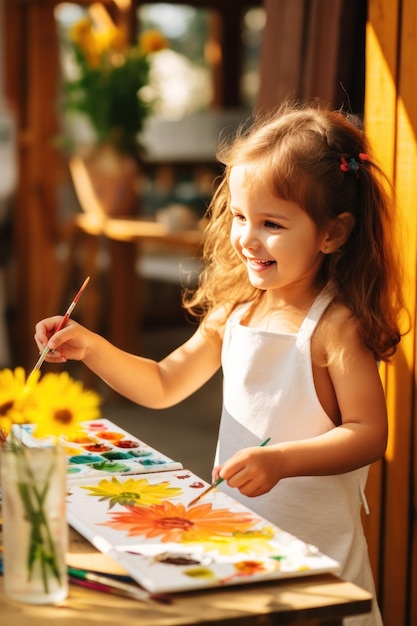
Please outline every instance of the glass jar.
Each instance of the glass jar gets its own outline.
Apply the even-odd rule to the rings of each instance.
[[[4,589],[8,596],[17,601],[34,604],[47,604],[61,601],[68,596],[68,582],[66,564],[66,554],[68,543],[68,527],[66,519],[66,458],[62,446],[28,448],[16,442],[1,448],[1,483],[2,493]]]

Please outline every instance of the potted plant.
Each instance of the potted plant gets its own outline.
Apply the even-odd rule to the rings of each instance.
[[[88,140],[72,140],[71,150],[83,156],[97,195],[106,212],[112,214],[130,212],[132,202],[135,198],[141,150],[140,135],[146,120],[152,111],[156,96],[150,84],[151,57],[167,45],[166,39],[157,31],[145,31],[134,45],[128,43],[125,32],[114,24],[102,7],[99,14],[93,11],[75,23],[67,32],[66,37],[70,61],[64,73],[62,85],[62,106],[65,113],[74,113],[82,117],[92,131]]]

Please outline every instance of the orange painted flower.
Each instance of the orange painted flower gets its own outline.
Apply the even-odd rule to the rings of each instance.
[[[162,542],[174,542],[201,541],[217,536],[228,536],[232,538],[235,531],[244,532],[250,529],[258,520],[248,513],[238,513],[225,509],[213,509],[211,504],[204,504],[187,508],[183,504],[166,501],[149,507],[133,506],[127,506],[126,511],[112,513],[112,520],[103,524],[118,530],[126,531],[129,536],[135,536],[142,535],[148,538],[160,537]]]
[[[249,576],[269,571],[264,562],[258,561],[247,560],[245,561],[241,561],[233,564],[238,576]]]
[[[236,572],[219,581],[222,584],[227,584],[238,578],[244,578],[268,573],[280,568],[278,562],[270,561],[243,560],[232,564]]]

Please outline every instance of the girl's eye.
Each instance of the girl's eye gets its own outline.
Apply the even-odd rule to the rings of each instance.
[[[267,222],[266,220],[265,225],[268,229],[274,230],[278,230],[282,228],[282,226],[281,225],[274,222],[268,221]]]
[[[237,214],[232,214],[232,218],[235,220],[240,221],[245,221],[245,217],[243,215],[239,214],[235,213]]]

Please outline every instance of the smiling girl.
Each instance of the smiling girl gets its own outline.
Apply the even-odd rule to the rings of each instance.
[[[191,339],[159,362],[126,353],[73,321],[55,333],[62,317],[56,316],[37,323],[35,339],[40,350],[47,344],[55,352],[46,358],[52,363],[78,358],[117,392],[146,407],[163,408],[180,402],[208,381],[221,366],[224,374],[223,407],[213,479],[224,478],[222,488],[259,514],[340,562],[343,577],[375,593],[360,516],[369,465],[383,456],[387,441],[387,416],[383,389],[378,371],[378,361],[390,361],[402,336],[397,322],[402,311],[401,276],[393,240],[393,206],[383,174],[372,157],[367,140],[355,120],[317,105],[311,106],[285,106],[268,119],[259,120],[220,150],[219,158],[225,166],[224,175],[211,203],[205,242],[205,268],[195,293],[185,294],[185,307],[201,321]],[[375,626],[382,623],[376,601],[372,613],[350,623]],[[265,437],[272,437],[269,446],[257,447]]]

